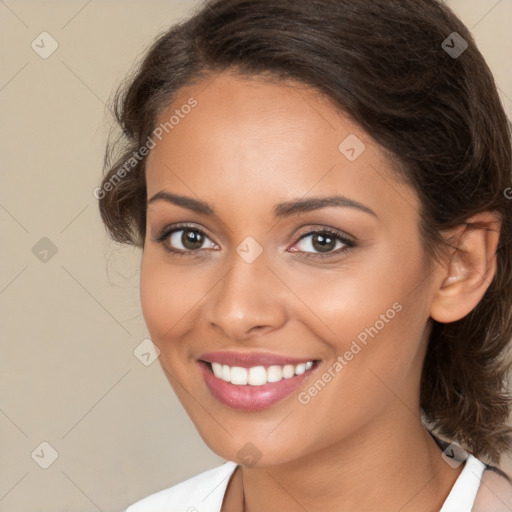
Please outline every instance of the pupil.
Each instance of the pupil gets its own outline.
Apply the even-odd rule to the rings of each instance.
[[[195,231],[189,230],[184,230],[182,238],[182,242],[184,246],[188,249],[195,249],[200,248],[203,242],[203,238],[201,233]]]
[[[313,245],[315,249],[321,252],[328,252],[333,249],[335,244],[335,240],[329,235],[316,234],[313,239]]]

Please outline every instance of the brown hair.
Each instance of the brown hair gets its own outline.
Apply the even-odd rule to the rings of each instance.
[[[278,80],[290,79],[316,88],[349,115],[399,162],[396,174],[412,185],[421,200],[421,234],[427,253],[434,257],[442,243],[441,231],[464,224],[469,217],[483,211],[499,211],[503,222],[498,251],[496,275],[479,304],[463,319],[449,324],[433,323],[421,381],[420,403],[425,420],[441,434],[459,443],[475,455],[499,462],[501,452],[510,450],[512,430],[507,424],[511,403],[507,382],[509,365],[504,355],[512,333],[512,270],[511,266],[512,202],[506,198],[512,182],[511,132],[491,73],[467,28],[440,0],[215,0],[206,2],[193,16],[174,26],[157,38],[128,82],[119,89],[114,99],[114,113],[122,131],[122,154],[113,162],[116,144],[107,146],[105,173],[98,195],[101,216],[113,240],[144,247],[146,222],[145,158],[139,158],[123,173],[118,172],[146,142],[155,128],[157,116],[168,106],[179,89],[209,75],[231,69],[252,76],[270,75]],[[448,49],[464,50],[464,40],[468,45],[461,55],[450,54]]]

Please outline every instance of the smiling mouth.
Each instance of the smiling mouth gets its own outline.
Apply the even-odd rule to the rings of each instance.
[[[297,364],[273,365],[257,365],[249,367],[232,366],[214,362],[202,361],[207,367],[210,372],[218,379],[236,386],[262,386],[266,384],[274,383],[293,378],[293,377],[305,374],[317,366],[319,362],[318,360],[310,360],[305,362]]]
[[[241,411],[254,412],[265,409],[288,397],[298,390],[309,377],[318,370],[321,360],[312,360],[294,364],[242,367],[230,366],[198,359],[197,363],[203,376],[206,386],[213,397],[227,407]]]

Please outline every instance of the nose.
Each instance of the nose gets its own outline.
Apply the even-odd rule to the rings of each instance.
[[[231,266],[225,275],[209,294],[204,313],[209,324],[221,330],[224,337],[235,340],[248,340],[255,336],[260,336],[280,328],[286,321],[286,288],[267,265],[264,251],[255,261],[248,263],[238,253],[234,252],[230,262]]]

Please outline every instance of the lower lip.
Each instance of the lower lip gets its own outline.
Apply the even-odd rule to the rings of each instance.
[[[287,397],[299,388],[303,382],[316,368],[318,363],[304,373],[287,379],[283,379],[277,382],[264,384],[260,386],[240,385],[234,385],[216,377],[210,369],[209,364],[200,360],[199,364],[206,384],[213,396],[225,405],[239,410],[250,411],[255,411],[262,410],[280,401]]]

